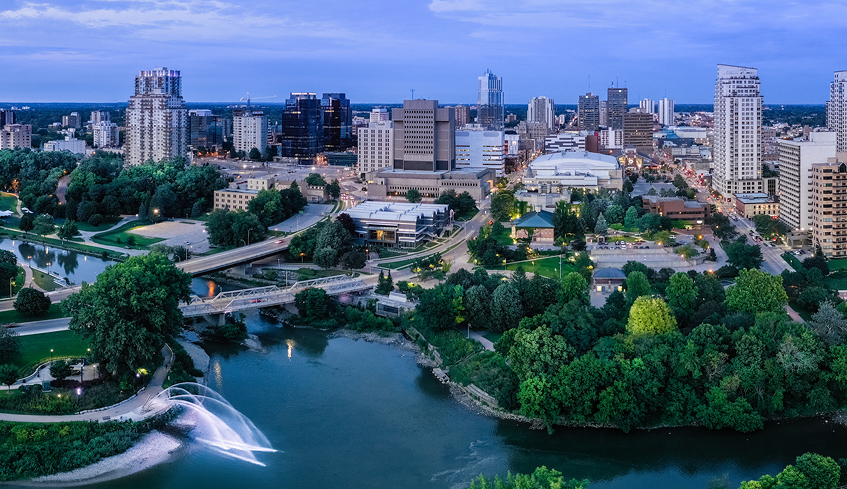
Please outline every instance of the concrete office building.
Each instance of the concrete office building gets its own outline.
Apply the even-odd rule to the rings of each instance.
[[[842,71],[836,71],[834,74],[834,80],[830,85],[830,100],[826,103],[827,115],[827,125],[830,131],[836,132],[837,137],[837,152],[847,152],[847,70]]]
[[[464,127],[470,123],[470,107],[461,105],[451,107],[454,109],[455,119],[456,128],[459,129]]]
[[[515,156],[519,155],[520,151],[520,136],[517,134],[505,134],[504,136],[505,152],[507,156]]]
[[[126,114],[126,128],[125,161],[127,165],[139,165],[149,160],[158,161],[186,156],[187,147],[187,113],[182,95],[180,71],[163,68],[156,68],[152,70],[143,70],[135,79],[135,94],[130,99]]]
[[[3,129],[5,125],[10,124],[15,124],[15,112],[11,110],[4,109],[0,109],[0,129]]]
[[[552,131],[557,123],[554,117],[554,100],[543,96],[533,98],[528,102],[527,119],[528,122],[536,122],[543,123],[547,127],[548,131]]]
[[[544,142],[544,152],[549,154],[566,151],[586,151],[586,132],[562,132],[557,134],[545,137]]]
[[[311,163],[317,154],[323,151],[323,113],[320,102],[315,93],[293,92],[286,101],[286,105],[283,111],[282,118],[281,156],[288,158],[293,158],[303,163]]]
[[[487,129],[500,130],[504,128],[505,113],[504,112],[504,100],[502,84],[502,78],[494,75],[489,69],[484,74],[478,78],[478,94],[477,123]]]
[[[250,151],[256,147],[263,156],[267,148],[267,143],[268,121],[262,110],[242,109],[235,109],[233,112],[233,147],[236,151],[243,152],[249,155]]]
[[[321,100],[323,141],[322,142],[323,150],[327,152],[339,152],[344,151],[351,147],[352,143],[352,112],[350,106],[350,102],[345,93],[323,93]]]
[[[436,100],[404,100],[404,107],[392,109],[392,121],[394,125],[394,151],[392,167],[379,171],[374,177],[374,183],[368,185],[368,195],[372,198],[380,198],[390,195],[404,195],[408,190],[415,189],[425,197],[436,198],[446,190],[467,191],[478,201],[487,197],[496,177],[495,170],[470,168],[456,169],[455,139],[456,135],[453,108],[439,108]]]
[[[110,122],[110,111],[91,111],[90,118],[89,122],[93,123],[106,122]]]
[[[80,129],[82,121],[80,116],[78,112],[73,112],[68,115],[62,117],[62,123],[63,127],[76,129]]]
[[[647,113],[629,112],[624,114],[623,143],[624,146],[633,146],[640,151],[648,152],[652,152],[653,146],[653,118],[652,114]]]
[[[821,247],[823,254],[829,258],[847,258],[847,159],[843,153],[839,153],[835,158],[830,158],[827,163],[812,165],[812,235],[814,244]]]
[[[765,193],[747,193],[745,194],[735,194],[735,207],[737,212],[742,216],[749,219],[757,215],[767,215],[777,219],[779,212],[779,203]]]
[[[369,175],[384,168],[389,168],[393,165],[394,149],[394,124],[388,120],[387,113],[384,120],[375,121],[372,113],[371,121],[367,127],[358,128],[358,153],[357,157],[358,173],[364,177],[370,179]]]
[[[702,224],[710,216],[710,204],[707,202],[702,202],[686,200],[680,197],[663,197],[647,195],[642,195],[642,208],[648,212],[654,214],[667,217],[674,220],[685,220],[690,221],[696,224]]]
[[[610,128],[600,130],[600,146],[604,149],[620,149],[624,147],[624,130],[617,130]]]
[[[718,65],[714,102],[714,118],[713,153],[714,157],[713,188],[726,199],[733,194],[759,193],[764,191],[761,175],[762,153],[761,131],[762,125],[762,99],[758,74],[755,68],[724,65]]]
[[[416,248],[441,236],[447,226],[452,222],[451,213],[447,205],[436,204],[391,202],[365,201],[345,211],[352,218],[356,229],[353,237],[359,245],[371,247],[408,248]]]
[[[0,130],[0,149],[31,148],[32,140],[32,126],[29,124],[6,124],[2,130]]]
[[[780,200],[779,219],[794,230],[805,231],[811,230],[813,216],[812,211],[812,164],[825,164],[831,158],[836,158],[836,132],[814,132],[809,135],[809,140],[779,140],[779,178]]]
[[[605,127],[609,127],[608,116],[608,102],[604,100],[599,101],[599,126]]]
[[[457,169],[490,169],[495,171],[497,177],[505,176],[505,131],[484,130],[480,125],[473,124],[456,131],[455,136],[455,157]]]
[[[624,114],[628,112],[628,88],[619,88],[611,87],[607,89],[607,116],[608,126],[614,129],[622,130],[624,127]]]
[[[639,108],[642,113],[651,114],[656,114],[655,109],[656,105],[654,101],[650,99],[646,98],[639,101]]]
[[[66,151],[76,154],[80,154],[84,155],[86,150],[86,145],[84,140],[77,139],[73,137],[73,133],[71,130],[71,134],[67,136],[62,140],[47,141],[43,146],[43,151],[57,152]]]
[[[98,148],[104,148],[119,147],[119,129],[116,123],[105,121],[92,123],[91,127],[93,136],[93,147]]]
[[[665,126],[672,126],[675,124],[674,113],[674,101],[667,98],[664,98],[658,101],[658,122]]]
[[[387,108],[383,107],[376,107],[371,110],[369,117],[369,123],[375,123],[386,122],[390,120],[390,115]]]

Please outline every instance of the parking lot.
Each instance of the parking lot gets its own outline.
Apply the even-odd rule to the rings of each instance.
[[[134,229],[129,232],[147,237],[155,237],[165,239],[160,243],[170,246],[187,246],[194,253],[201,253],[209,250],[204,223],[200,221],[186,220],[170,220],[155,224]]]

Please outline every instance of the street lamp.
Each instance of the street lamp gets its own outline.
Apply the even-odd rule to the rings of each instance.
[[[50,351],[51,353],[50,362],[52,365],[53,359],[53,357],[54,349],[51,348]]]
[[[247,245],[249,246],[250,237],[250,233],[252,230],[252,228],[248,228],[247,233]]]

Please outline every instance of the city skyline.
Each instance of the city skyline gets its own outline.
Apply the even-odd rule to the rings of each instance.
[[[792,5],[773,4],[750,0],[728,3],[696,2],[689,4],[658,2],[636,6],[616,0],[601,3],[570,2],[565,6],[546,0],[533,0],[518,4],[497,0],[429,0],[398,4],[324,1],[304,4],[270,2],[175,0],[163,2],[141,1],[13,0],[0,9],[0,39],[7,48],[0,56],[7,70],[0,100],[7,103],[72,102],[121,102],[132,94],[131,78],[138,70],[167,65],[184,73],[186,101],[235,102],[247,94],[284,98],[289,91],[346,92],[351,100],[362,103],[401,101],[414,96],[461,104],[475,101],[477,76],[488,69],[502,77],[506,104],[525,104],[534,96],[545,95],[563,103],[575,104],[580,93],[601,93],[614,81],[630,90],[630,100],[670,98],[680,103],[710,103],[716,63],[758,67],[766,104],[823,104],[827,99],[832,73],[845,68],[843,46],[828,41],[843,28],[847,6],[823,1]]]

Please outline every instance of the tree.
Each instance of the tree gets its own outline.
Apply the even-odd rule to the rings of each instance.
[[[838,464],[832,458],[813,453],[806,453],[797,457],[796,462],[796,468],[809,479],[809,489],[833,489],[839,486],[839,482],[841,475],[841,469]]]
[[[49,369],[51,375],[55,380],[62,381],[66,378],[72,375],[73,371],[71,365],[69,361],[62,360],[58,360],[52,362]]]
[[[629,180],[624,180],[623,187],[623,191],[627,193],[631,193],[634,189],[633,181]]]
[[[698,295],[698,289],[694,284],[695,282],[686,273],[676,273],[670,278],[669,285],[665,291],[668,301],[668,305],[671,309],[676,317],[681,318],[690,316],[694,311]]]
[[[409,189],[406,194],[406,198],[409,202],[413,203],[417,203],[422,201],[422,197],[419,191],[415,189]]]
[[[340,197],[341,193],[341,189],[339,181],[336,179],[330,183],[326,185],[326,189],[328,194],[331,198],[336,200]]]
[[[305,181],[308,185],[318,187],[323,187],[327,185],[326,181],[320,174],[316,173],[310,173],[305,179]]]
[[[34,230],[34,223],[35,215],[30,212],[24,212],[21,218],[19,223],[19,227],[22,231],[27,232]]]
[[[731,311],[740,311],[755,315],[761,312],[775,312],[781,310],[786,304],[788,299],[782,284],[782,276],[773,276],[755,269],[741,270],[735,284],[726,289],[726,306]]]
[[[603,214],[600,214],[597,220],[594,230],[595,234],[600,235],[605,235],[608,230],[608,226],[605,218]]]
[[[745,242],[741,240],[736,240],[731,243],[722,245],[727,255],[727,259],[730,264],[740,269],[758,269],[761,265],[763,260],[760,246],[754,245],[749,245]]]
[[[323,321],[331,317],[334,312],[335,299],[327,294],[323,289],[315,288],[307,288],[295,295],[295,305],[298,311],[298,315],[309,323]]]
[[[552,387],[545,377],[533,377],[521,382],[518,394],[518,399],[521,406],[520,413],[531,418],[538,418],[543,420],[547,426],[548,432],[552,431],[552,425],[559,413],[559,407],[551,393]]]
[[[364,252],[356,251],[350,251],[345,253],[340,257],[339,264],[341,267],[349,270],[365,268],[367,258]]]
[[[60,239],[65,240],[71,240],[74,236],[78,234],[78,230],[76,225],[73,220],[66,220],[60,228],[57,234]]]
[[[484,285],[475,285],[468,288],[464,294],[464,305],[466,309],[467,320],[474,329],[488,328],[491,323],[491,307],[492,295]]]
[[[492,320],[491,329],[495,331],[504,331],[516,327],[523,316],[523,311],[520,294],[516,287],[510,282],[504,282],[495,289],[492,297],[491,314]]]
[[[11,364],[4,364],[0,366],[0,380],[3,384],[7,385],[8,389],[11,390],[11,386],[17,381],[19,373],[18,369],[15,365]]]
[[[318,265],[327,268],[337,265],[341,256],[351,249],[352,237],[341,222],[336,220],[329,223],[323,227],[317,236],[315,246],[315,252],[313,261]]]
[[[120,376],[130,375],[141,367],[152,369],[160,357],[160,352],[166,340],[177,335],[182,327],[183,317],[179,307],[180,301],[189,302],[191,276],[177,269],[163,254],[153,253],[145,256],[130,257],[125,262],[109,266],[98,277],[94,284],[83,283],[80,292],[71,295],[61,304],[71,316],[70,329],[90,343],[92,358],[101,364],[106,371],[116,372]]]
[[[635,228],[637,225],[638,216],[638,212],[635,206],[631,206],[626,210],[625,217],[624,226],[628,229]]]
[[[4,328],[0,328],[0,363],[4,363],[11,362],[12,358],[19,352],[19,342],[18,333],[12,329],[3,327]]]
[[[254,147],[250,151],[248,156],[250,160],[255,161],[259,161],[262,159],[262,155],[260,150],[259,149]]]
[[[48,311],[51,304],[51,299],[42,292],[33,288],[26,287],[20,290],[13,305],[16,310],[22,314],[29,317],[40,316],[44,314]]]
[[[588,282],[579,272],[570,272],[562,278],[561,289],[562,298],[561,302],[566,303],[575,300],[577,300],[584,304],[589,303],[588,288]]]
[[[355,235],[356,231],[355,227],[355,223],[350,215],[346,213],[340,213],[336,218],[337,221],[341,223],[343,227],[347,230],[351,237]]]
[[[261,223],[266,227],[280,222],[287,218],[286,210],[282,202],[282,196],[281,192],[271,189],[262,189],[248,204],[248,211],[253,214],[257,215]]]
[[[388,295],[394,288],[393,280],[390,275],[390,270],[387,278],[382,270],[380,273],[378,280],[378,284],[375,290],[375,293],[383,295]]]
[[[847,337],[847,320],[835,307],[830,301],[825,301],[819,305],[818,310],[807,323],[810,329],[818,335],[820,339],[829,345],[834,345],[841,344]]]
[[[605,220],[609,223],[613,224],[622,223],[625,217],[624,210],[622,206],[617,204],[611,204],[606,210],[604,214]]]
[[[635,300],[630,310],[630,313],[626,328],[628,333],[636,335],[643,335],[648,334],[659,335],[669,333],[676,330],[677,322],[672,312],[663,299],[651,297],[640,297]]]
[[[98,213],[91,215],[88,220],[87,223],[94,227],[98,227],[103,221],[103,217],[101,214]]]
[[[54,220],[52,216],[47,214],[42,214],[34,219],[33,226],[33,232],[37,234],[42,236],[52,234],[55,229],[55,224]]]
[[[328,246],[326,247],[317,248],[314,253],[313,262],[317,265],[323,268],[328,269],[338,264],[340,259],[340,257],[337,250]]]
[[[633,304],[637,298],[651,294],[651,288],[648,280],[645,274],[640,271],[634,271],[629,273],[625,281],[626,295],[628,304]]]
[[[515,201],[514,194],[510,191],[502,190],[495,193],[491,198],[491,202],[490,213],[494,221],[507,221],[511,220],[514,209]]]

